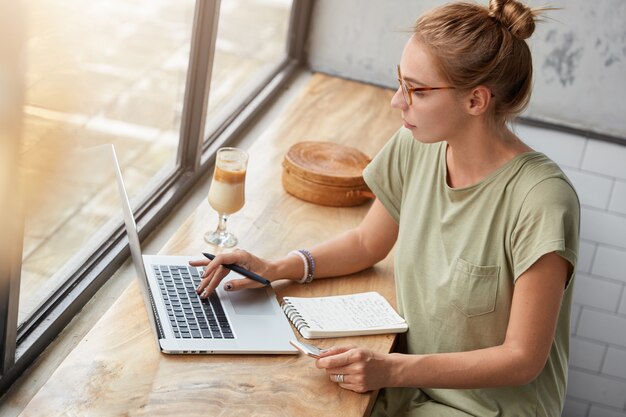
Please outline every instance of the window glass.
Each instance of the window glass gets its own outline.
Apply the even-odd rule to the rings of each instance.
[[[20,324],[78,267],[90,256],[98,256],[98,248],[118,224],[120,208],[108,149],[97,145],[115,144],[131,199],[138,200],[154,191],[158,183],[175,169],[195,2],[191,0],[80,0],[28,0],[23,2],[27,29],[25,55],[26,66],[21,157],[21,170],[25,188],[25,223],[19,311]]]
[[[207,136],[251,94],[254,89],[262,85],[268,75],[275,70],[287,54],[287,36],[292,0],[222,0],[221,5],[215,54],[209,96],[209,102],[205,132]]]

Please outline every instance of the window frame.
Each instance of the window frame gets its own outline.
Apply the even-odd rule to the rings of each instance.
[[[219,18],[220,0],[196,0],[193,20],[191,45],[185,90],[176,165],[170,176],[161,180],[135,211],[139,236],[141,241],[156,228],[172,211],[176,205],[212,167],[217,149],[232,142],[239,133],[248,126],[305,61],[305,44],[312,7],[312,0],[292,0],[285,57],[265,79],[249,94],[240,106],[205,138],[204,130]],[[116,230],[84,264],[74,266],[74,271],[60,287],[50,295],[48,302],[43,305],[17,328],[23,238],[22,223],[18,222],[14,236],[5,233],[0,238],[13,250],[0,257],[0,395],[4,394],[13,383],[44,350],[112,275],[130,256],[128,241],[122,223]],[[5,216],[2,225],[14,222],[15,217]],[[19,141],[15,141],[13,148],[14,155],[19,155]],[[17,164],[13,169],[17,173]]]

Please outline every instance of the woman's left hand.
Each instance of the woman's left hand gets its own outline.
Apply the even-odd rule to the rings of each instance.
[[[327,350],[323,351],[321,357],[316,362],[316,366],[321,369],[325,369],[331,381],[336,383],[343,388],[362,393],[384,387],[390,385],[391,365],[389,359],[390,355],[377,353],[367,349],[352,347],[334,347]],[[343,382],[341,382],[341,378],[337,375],[343,375]]]

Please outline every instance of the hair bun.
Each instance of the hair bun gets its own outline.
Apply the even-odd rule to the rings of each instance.
[[[528,38],[533,34],[535,27],[535,13],[533,9],[515,0],[489,0],[489,15],[498,21],[508,29],[515,37],[523,40]]]

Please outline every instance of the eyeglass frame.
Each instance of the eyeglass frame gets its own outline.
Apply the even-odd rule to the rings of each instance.
[[[437,90],[454,89],[457,88],[452,86],[432,87],[407,87],[406,83],[402,77],[400,69],[400,65],[397,65],[398,81],[404,97],[405,101],[409,106],[412,105],[412,94],[416,92],[421,92]]]

